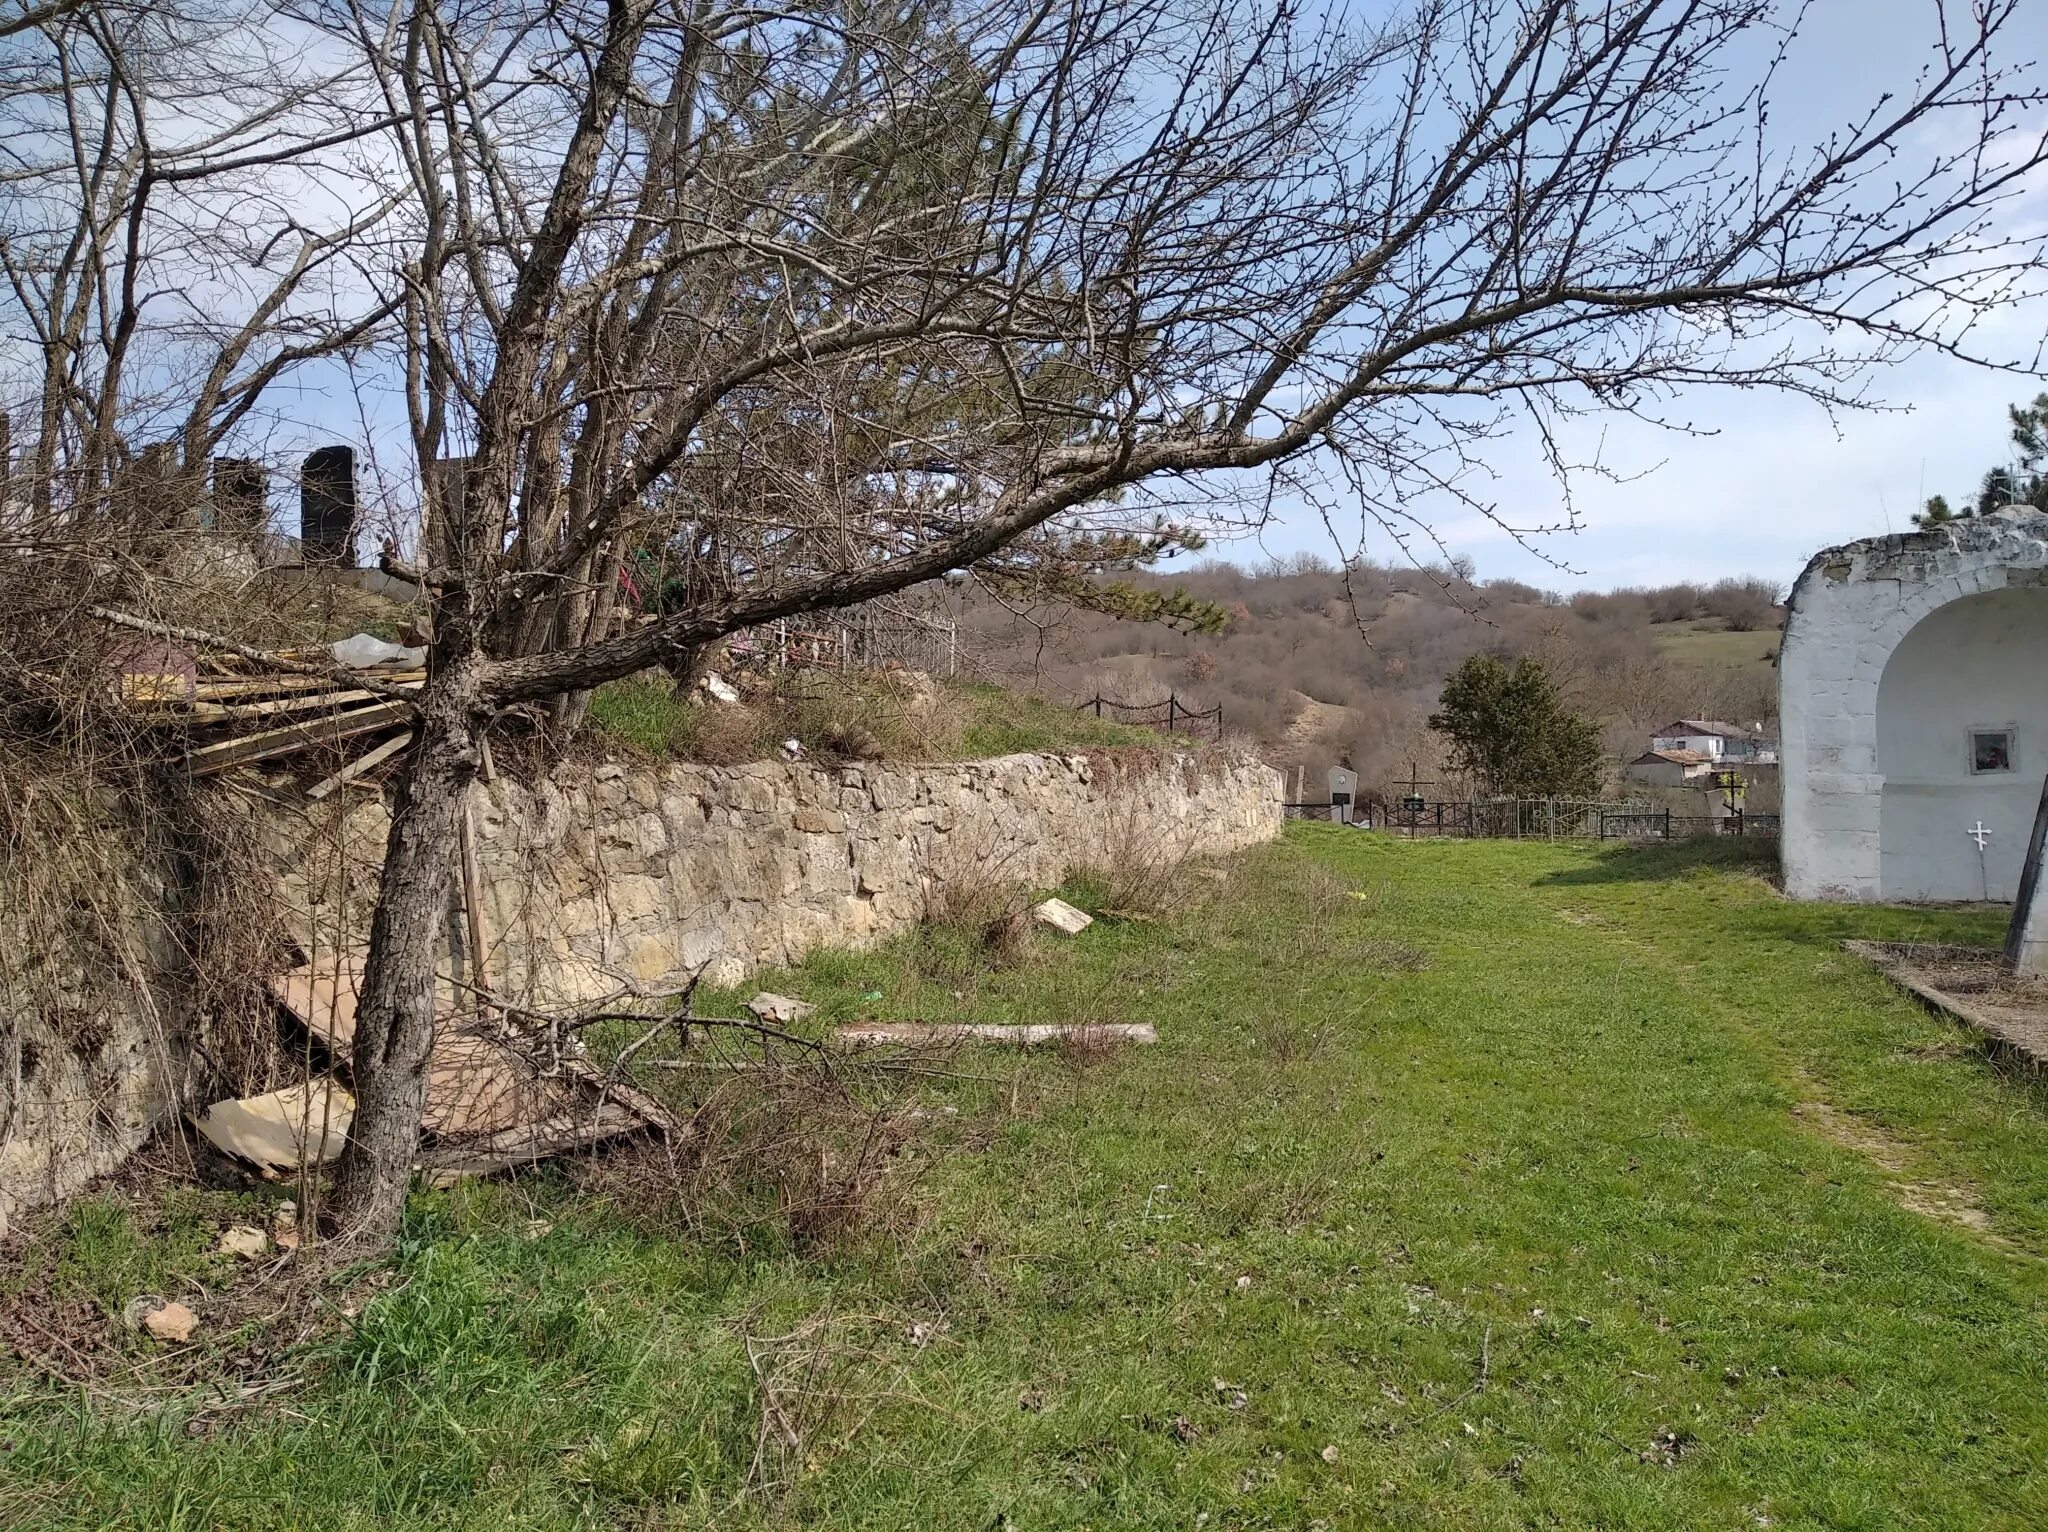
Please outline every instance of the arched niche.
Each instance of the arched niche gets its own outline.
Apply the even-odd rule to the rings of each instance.
[[[2010,899],[2015,893],[2048,761],[2048,590],[2032,585],[1962,596],[1935,609],[1905,633],[1884,665],[1876,700],[1877,767],[1880,778],[1880,896],[1888,901]]]

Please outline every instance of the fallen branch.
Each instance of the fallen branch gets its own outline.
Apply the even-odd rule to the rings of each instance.
[[[1101,1023],[1042,1024],[912,1023],[865,1023],[836,1027],[829,1036],[834,1045],[853,1048],[893,1045],[929,1045],[963,1042],[984,1042],[1029,1048],[1068,1041],[1156,1044],[1159,1037],[1151,1024]]]

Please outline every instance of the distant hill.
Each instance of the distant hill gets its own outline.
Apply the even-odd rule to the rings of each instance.
[[[1782,618],[1767,630],[1729,630],[1721,619],[1708,618],[1652,625],[1652,635],[1660,651],[1671,660],[1690,665],[1730,668],[1760,673],[1773,672],[1781,638]]]
[[[1679,716],[1775,717],[1776,681],[1772,660],[1782,619],[1772,586],[1756,580],[1563,595],[1512,581],[1468,581],[1451,569],[1362,566],[1346,574],[1314,558],[1299,558],[1254,571],[1219,562],[1140,582],[1179,588],[1222,607],[1229,619],[1222,635],[1198,635],[1051,606],[1013,610],[967,587],[950,595],[968,665],[991,680],[1060,700],[1102,695],[1142,703],[1174,694],[1194,706],[1222,705],[1229,730],[1283,767],[1302,762],[1316,773],[1346,758],[1371,787],[1383,788],[1415,771],[1429,781],[1447,776],[1426,721],[1450,672],[1474,651],[1536,655],[1554,671],[1575,706],[1601,724],[1614,769],[1646,747],[1649,730]]]

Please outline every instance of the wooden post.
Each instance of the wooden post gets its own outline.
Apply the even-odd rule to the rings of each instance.
[[[1103,697],[1098,693],[1093,699],[1093,704],[1095,716],[1099,719],[1103,716]]]
[[[1169,733],[1176,731],[1176,714],[1177,700],[1175,695],[1170,693],[1167,703],[1167,724]]]
[[[491,990],[487,959],[487,929],[482,903],[482,883],[476,849],[476,836],[470,804],[465,794],[459,824],[459,852],[468,941],[470,947],[469,980],[478,993],[478,1015],[487,1019],[491,1012],[487,1000]]]
[[[2048,779],[2044,781],[2006,937],[2005,953],[2009,963],[2017,972],[2036,975],[2048,972],[2048,905],[2043,905],[2039,889],[2044,851],[2043,840],[2048,834]]]

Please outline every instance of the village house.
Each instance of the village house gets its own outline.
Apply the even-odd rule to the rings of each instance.
[[[1746,727],[1716,720],[1680,719],[1653,733],[1651,743],[1652,753],[1686,752],[1695,753],[1712,763],[1739,763],[1770,764],[1777,760],[1777,742],[1765,735],[1760,726]]]
[[[2012,899],[2018,888],[2048,763],[2048,514],[2017,506],[1923,531],[1864,539],[1816,554],[1792,589],[1780,663],[1783,746],[1783,859],[1787,891],[1798,898],[1890,901]]]
[[[1698,750],[1674,747],[1653,749],[1630,761],[1623,770],[1624,780],[1660,787],[1706,786],[1715,766],[1714,758]]]

